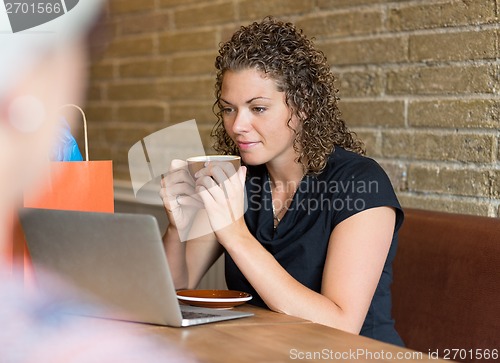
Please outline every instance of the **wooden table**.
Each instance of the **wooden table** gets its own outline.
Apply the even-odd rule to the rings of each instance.
[[[297,318],[276,313],[249,305],[244,305],[235,309],[253,312],[256,316],[235,320],[184,328],[177,328],[141,325],[146,332],[173,343],[192,353],[202,362],[240,362],[245,363],[310,361],[375,361],[386,362],[402,361],[409,362],[438,361],[428,356],[428,352],[422,353],[398,347],[361,336],[355,335]]]

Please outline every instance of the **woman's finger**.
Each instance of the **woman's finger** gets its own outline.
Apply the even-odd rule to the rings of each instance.
[[[228,196],[227,200],[232,213],[233,219],[238,219],[243,216],[245,209],[245,191],[244,187],[246,178],[246,167],[242,166],[236,173],[227,180],[224,184],[225,189]]]
[[[224,198],[221,202],[214,199],[212,194],[205,186],[201,185],[197,189],[200,195],[207,210],[209,217],[210,223],[214,232],[223,228],[229,225],[234,222],[234,218],[228,200]]]
[[[183,160],[177,159],[173,159],[171,162],[168,173],[162,174],[161,180],[162,186],[166,186],[165,182],[168,181],[175,183],[183,180],[183,177],[188,175],[190,177],[189,180],[193,180],[187,170],[187,162]]]
[[[193,196],[187,195],[178,195],[175,199],[174,203],[178,203],[180,207],[181,206],[192,207],[200,208],[204,208],[204,206],[203,202],[201,198],[198,194],[194,194]]]
[[[200,178],[204,176],[208,176],[212,177],[225,193],[225,197],[228,198],[228,192],[227,188],[230,187],[230,183],[234,183],[234,178],[237,174],[233,164],[229,162],[212,162],[195,175]],[[231,177],[233,181],[229,182]]]
[[[160,190],[160,196],[165,206],[172,210],[174,207],[183,205],[203,208],[203,203],[200,197],[197,193],[191,194],[193,195],[181,194],[171,195],[167,194],[164,190]],[[184,199],[183,203],[179,202]]]
[[[170,166],[167,173],[163,174],[162,175],[162,182],[169,179],[178,172],[182,170],[186,170],[187,168],[187,162],[179,159],[173,159],[171,162]]]
[[[225,199],[225,194],[223,190],[222,189],[212,177],[208,176],[203,176],[199,178],[197,178],[196,183],[197,184],[196,191],[199,193],[201,187],[205,188],[212,197],[212,198],[216,200],[220,200]]]
[[[246,167],[240,167],[240,169],[230,177],[223,182],[222,185],[227,195],[228,199],[238,198],[242,197],[243,193],[244,185],[246,177]]]
[[[182,182],[165,187],[161,188],[161,190],[165,190],[166,194],[166,195],[171,196],[182,194],[191,196],[196,194],[195,187],[189,184]]]
[[[184,182],[189,184],[193,186],[194,187],[195,186],[195,182],[193,178],[191,176],[187,169],[183,168],[179,169],[177,169],[170,171],[167,173],[162,175],[161,182],[161,186],[163,187],[167,187],[174,184]]]
[[[237,172],[238,176],[240,180],[241,185],[244,186],[246,181],[247,167],[245,166],[241,166]]]
[[[204,176],[209,176],[216,177],[216,175],[220,178],[224,179],[228,178],[236,173],[236,171],[233,164],[229,162],[209,162],[206,166],[196,173],[195,176],[197,178]],[[223,180],[218,180],[219,184],[223,182]]]
[[[226,174],[226,170],[220,165],[213,165],[209,167],[210,175],[215,181],[218,185],[222,185],[227,179],[228,181],[228,174]]]

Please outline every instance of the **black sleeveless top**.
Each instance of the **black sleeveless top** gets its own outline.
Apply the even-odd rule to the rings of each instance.
[[[246,186],[248,208],[245,214],[245,221],[251,233],[275,258],[288,273],[305,286],[319,293],[321,289],[323,269],[325,263],[329,239],[333,230],[340,222],[361,211],[376,207],[388,206],[396,209],[396,223],[393,238],[385,265],[360,334],[372,338],[394,344],[404,345],[394,328],[394,322],[391,316],[391,302],[392,262],[395,256],[397,245],[397,233],[403,221],[403,213],[390,181],[383,169],[373,160],[343,149],[337,146],[329,158],[326,169],[319,176],[305,176],[299,185],[291,204],[275,231],[273,225],[272,200],[268,175],[265,165],[248,167],[248,176]],[[240,271],[229,254],[225,252],[225,270],[227,286],[231,289],[247,292],[253,295],[252,304],[266,308],[265,303]]]

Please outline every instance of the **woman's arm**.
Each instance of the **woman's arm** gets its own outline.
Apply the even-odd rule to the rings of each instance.
[[[176,289],[195,288],[206,272],[222,253],[222,248],[217,241],[213,233],[206,234],[211,231],[206,212],[200,199],[196,194],[194,181],[187,170],[186,162],[179,160],[173,160],[168,174],[162,179],[160,195],[163,201],[169,222],[163,241],[168,262]],[[201,236],[197,238],[189,238],[194,235]]]
[[[168,262],[174,283],[176,289],[195,289],[203,277],[208,270],[213,264],[223,253],[223,248],[217,241],[213,233],[183,242],[181,242],[179,235],[175,227],[169,225],[163,239]]]
[[[201,196],[207,209],[218,240],[224,247],[238,267],[265,302],[273,310],[295,316],[355,333],[359,333],[382,272],[392,239],[395,225],[395,210],[389,207],[381,207],[365,210],[341,222],[331,234],[326,259],[321,293],[314,292],[294,279],[250,233],[242,217],[228,225],[227,219],[229,215],[241,216],[243,208],[242,186],[244,179],[243,171],[225,181],[220,174],[221,170],[216,169],[208,172],[218,181],[218,185],[210,178],[203,178],[198,181]],[[232,208],[231,213],[227,212],[228,205]]]
[[[228,230],[218,234],[219,239],[239,268],[268,306],[273,310],[302,318],[358,334],[361,328],[380,277],[391,243],[395,222],[395,211],[388,207],[370,209],[359,213],[339,224],[331,234],[324,271],[321,294],[314,292],[297,281],[248,233],[237,238]],[[240,226],[232,232],[234,233],[244,227]]]

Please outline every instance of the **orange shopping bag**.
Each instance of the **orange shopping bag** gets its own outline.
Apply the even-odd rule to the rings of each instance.
[[[24,208],[38,208],[83,211],[108,212],[114,212],[114,198],[112,164],[112,160],[102,161],[89,161],[87,126],[85,114],[81,108],[75,105],[67,105],[78,109],[82,115],[84,127],[85,149],[85,161],[51,162],[49,174],[42,191],[25,192],[24,199]],[[19,220],[15,217],[13,236],[13,259],[18,266],[24,265],[25,278],[30,279],[31,271],[31,264],[22,229]]]

